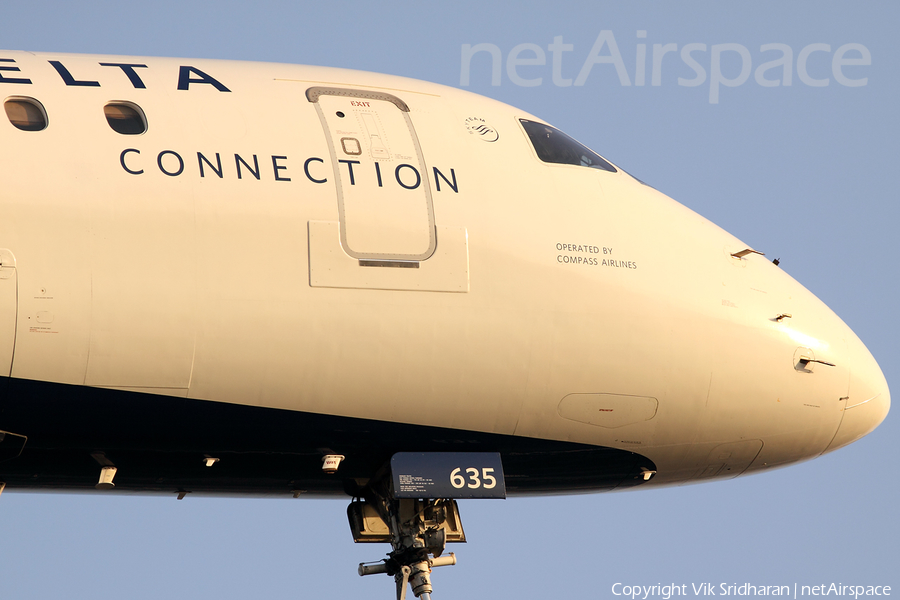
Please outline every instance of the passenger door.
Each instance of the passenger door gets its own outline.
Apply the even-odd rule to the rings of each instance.
[[[434,253],[436,246],[434,212],[427,169],[407,104],[398,97],[383,92],[325,87],[315,87],[307,90],[307,97],[315,106],[326,136],[332,161],[339,213],[341,243],[346,253],[357,259],[424,261]]]

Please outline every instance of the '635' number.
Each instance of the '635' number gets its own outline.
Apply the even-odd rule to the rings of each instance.
[[[457,489],[465,487],[472,489],[482,488],[491,489],[495,487],[497,482],[493,474],[495,468],[482,468],[480,472],[477,468],[472,467],[464,469],[468,479],[462,474],[463,468],[458,467],[450,473],[450,481],[452,486]]]

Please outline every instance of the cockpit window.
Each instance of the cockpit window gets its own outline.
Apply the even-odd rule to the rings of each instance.
[[[40,102],[33,98],[21,97],[13,97],[8,99],[4,103],[5,111],[10,122],[17,128],[24,131],[40,131],[46,128],[48,122],[46,113]]]
[[[611,172],[617,172],[616,168],[590,149],[575,140],[559,130],[548,125],[524,119],[520,119],[523,126],[541,160],[548,163],[577,165],[600,169]]]
[[[104,113],[108,123],[112,129],[118,133],[125,135],[138,135],[144,133],[147,129],[147,122],[142,110],[137,105],[127,102],[111,102],[104,106]]]

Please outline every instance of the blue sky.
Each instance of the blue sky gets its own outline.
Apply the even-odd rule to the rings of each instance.
[[[900,380],[897,309],[900,274],[895,258],[900,216],[896,179],[900,58],[895,34],[900,8],[890,3],[808,2],[617,2],[425,3],[149,2],[142,5],[105,1],[87,3],[36,1],[3,7],[0,46],[17,50],[222,58],[336,66],[392,73],[460,87],[463,45],[493,44],[503,57],[500,85],[492,85],[487,52],[472,59],[468,89],[512,104],[548,120],[621,166],[783,263],[782,267],[832,307],[868,345],[895,391]],[[877,431],[852,446],[802,465],[732,481],[637,493],[460,502],[469,544],[455,546],[460,565],[435,571],[436,599],[506,597],[612,597],[612,584],[702,583],[898,585],[898,424],[893,413]],[[5,598],[158,598],[371,597],[392,598],[393,586],[387,577],[357,577],[356,563],[380,559],[388,546],[352,544],[343,501],[188,499],[4,493],[0,499],[0,593]],[[602,31],[612,32],[631,85],[624,85],[613,64],[595,64],[581,85],[554,84],[551,45],[557,37],[573,48],[563,52],[557,79],[577,79]],[[766,44],[782,44],[792,51],[792,85],[784,85],[783,68],[769,69],[763,76],[782,85],[760,85],[754,71],[782,53],[760,50]],[[844,86],[835,74],[835,53],[846,44],[862,45],[872,64],[842,66],[839,74],[866,85]],[[511,53],[519,46],[519,59],[538,58],[534,44],[544,53],[545,64],[515,66],[512,75],[541,84],[518,86],[506,67]],[[706,45],[692,55],[707,76],[699,86],[678,84],[698,76],[680,54],[689,43]],[[674,44],[678,48],[662,57],[658,85],[652,85],[652,45]],[[721,79],[717,103],[710,103],[714,47],[719,48]],[[638,44],[647,44],[646,85],[636,85]],[[815,43],[806,60],[806,81],[828,81],[827,85],[810,85],[799,76],[798,57]],[[741,46],[747,50],[751,72],[741,84]],[[860,58],[862,52],[850,49],[844,59]]]

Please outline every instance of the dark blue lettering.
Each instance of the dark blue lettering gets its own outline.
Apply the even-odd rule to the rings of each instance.
[[[382,177],[380,168],[380,164],[377,162],[375,162],[375,167],[377,179],[377,183],[379,187],[383,187],[382,181]]]
[[[125,162],[125,158],[126,154],[133,152],[134,153],[140,154],[139,150],[133,148],[129,148],[122,151],[120,155],[120,163],[122,167],[126,172],[130,174],[137,175],[141,174],[145,171],[143,169],[136,171],[129,169]]]
[[[181,156],[177,152],[169,150],[164,150],[158,154],[157,163],[160,171],[169,176],[178,176],[184,171],[184,162]],[[167,171],[163,165],[163,156],[168,154],[175,156],[179,164],[178,170],[174,172]]]
[[[215,154],[216,160],[217,162],[215,166],[201,153],[197,152],[199,166],[200,176],[205,178],[204,167],[204,162],[208,165],[219,178],[223,178],[223,170],[219,152]]]
[[[444,174],[439,171],[436,167],[433,167],[433,171],[435,176],[435,181],[436,191],[440,192],[440,179],[443,179],[452,190],[456,193],[458,193],[458,187],[454,169],[450,169],[452,181],[448,180]]]
[[[346,160],[342,159],[337,162],[348,164],[350,183],[350,185],[355,185],[355,180],[353,170],[353,164],[360,164],[360,161],[352,160]]]
[[[289,177],[279,177],[279,171],[287,169],[287,167],[283,165],[279,165],[277,161],[280,160],[286,160],[288,156],[274,156],[273,154],[272,158],[273,168],[276,181],[292,181]]]
[[[147,68],[147,65],[143,64],[113,63],[99,63],[100,66],[109,67],[118,67],[125,73],[135,89],[146,89],[145,85],[134,69],[137,68]]]
[[[0,66],[0,83],[8,83],[31,84],[32,80],[25,78],[8,78],[3,76],[2,71],[7,71],[18,72],[21,70],[17,67],[11,66]],[[6,62],[15,63],[14,59],[1,58],[0,62]]]
[[[406,189],[416,189],[421,183],[421,177],[419,173],[416,168],[411,165],[407,164],[399,164],[395,170],[395,177],[400,186]],[[404,184],[400,177],[400,170],[405,167],[412,170],[416,177],[415,184],[410,186]]]
[[[254,166],[252,167],[241,157],[237,154],[235,154],[235,161],[238,179],[242,179],[241,164],[245,166],[258,181],[260,178],[260,174],[257,155],[253,155]]]
[[[307,159],[304,163],[304,170],[305,174],[309,180],[315,183],[321,184],[327,182],[327,178],[317,179],[312,176],[309,171],[309,164],[314,161],[317,161],[321,163],[324,163],[323,159],[315,157],[312,157]]]
[[[230,92],[229,89],[217,80],[202,71],[191,66],[181,66],[179,71],[178,90],[188,90],[191,83],[201,83],[213,85],[219,92]],[[192,73],[198,75],[200,78],[191,78]]]
[[[74,78],[65,66],[59,61],[48,61],[55,69],[64,81],[65,85],[69,86],[100,87],[100,83],[97,81],[83,81],[75,80]]]

